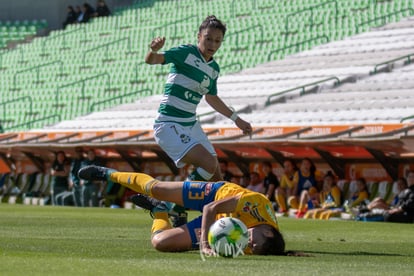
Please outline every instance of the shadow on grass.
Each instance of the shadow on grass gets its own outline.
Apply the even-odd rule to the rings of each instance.
[[[344,252],[337,252],[317,251],[303,251],[304,253],[309,254],[317,254],[334,255],[338,255],[357,256],[390,256],[403,257],[414,257],[414,255],[410,254],[404,254],[388,253],[384,253],[366,252],[362,251]]]

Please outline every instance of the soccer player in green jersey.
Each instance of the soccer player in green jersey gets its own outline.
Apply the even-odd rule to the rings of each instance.
[[[208,16],[201,24],[199,28],[197,45],[183,45],[161,52],[160,49],[165,45],[165,37],[154,38],[150,44],[150,49],[145,58],[145,62],[149,64],[172,64],[165,86],[164,95],[160,105],[154,127],[154,136],[157,143],[171,158],[180,169],[186,164],[192,164],[195,168],[194,172],[187,177],[192,180],[216,181],[221,180],[220,166],[214,148],[196,119],[196,108],[204,95],[207,103],[218,112],[234,121],[244,134],[251,134],[252,128],[250,124],[242,119],[225,104],[217,95],[217,81],[220,69],[213,57],[221,45],[226,31],[226,26],[214,16]]]

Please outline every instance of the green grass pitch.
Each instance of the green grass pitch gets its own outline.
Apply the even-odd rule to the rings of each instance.
[[[203,261],[198,251],[182,253],[163,253],[155,251],[150,245],[150,235],[151,219],[148,213],[137,209],[81,208],[0,204],[0,275],[181,275],[365,275],[412,275],[414,270],[414,225],[370,222],[340,221],[322,221],[300,220],[288,218],[280,218],[279,223],[287,245],[286,249],[302,251],[313,255],[311,257],[263,256],[243,256],[233,259],[218,257],[207,258]],[[199,214],[191,211],[190,216],[194,217]]]

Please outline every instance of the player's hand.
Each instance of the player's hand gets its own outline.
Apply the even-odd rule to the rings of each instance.
[[[238,128],[239,127],[243,132],[243,134],[252,136],[252,127],[250,123],[245,121],[239,117],[240,118],[237,118],[236,122],[235,122]]]
[[[157,37],[153,39],[150,44],[150,47],[153,52],[157,52],[158,51],[164,46],[165,42],[165,37]]]
[[[200,243],[200,250],[203,255],[208,256],[216,256],[216,254],[213,249],[212,249],[209,247],[207,242],[202,242],[204,243]]]

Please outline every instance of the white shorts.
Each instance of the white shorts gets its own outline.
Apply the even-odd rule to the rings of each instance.
[[[200,144],[206,148],[213,156],[217,155],[214,148],[198,122],[191,126],[185,126],[172,122],[160,122],[154,124],[154,137],[156,142],[168,155],[175,163],[178,168],[184,167],[186,165],[180,160],[186,155],[188,151],[196,145]]]

